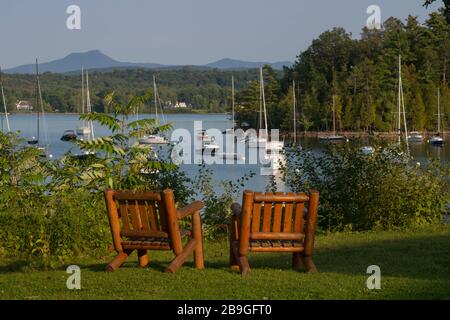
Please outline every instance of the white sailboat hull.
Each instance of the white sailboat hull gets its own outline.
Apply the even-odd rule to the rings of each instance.
[[[148,136],[144,136],[143,138],[139,139],[139,143],[142,144],[167,144],[169,143],[167,139],[165,137],[154,135],[150,135]]]
[[[91,134],[92,132],[92,130],[88,127],[79,127],[81,128],[77,128],[76,131],[77,135],[82,136],[87,136]]]
[[[432,138],[429,141],[430,144],[433,145],[440,146],[444,144],[444,139],[442,137],[436,136]]]

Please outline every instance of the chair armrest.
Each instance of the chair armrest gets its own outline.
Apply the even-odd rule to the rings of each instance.
[[[233,203],[231,206],[232,215],[235,217],[237,217],[241,215],[242,210],[242,206],[238,203]]]
[[[190,216],[202,209],[204,207],[204,203],[201,201],[196,201],[188,205],[181,209],[177,210],[177,213],[178,219],[182,219],[186,217]]]

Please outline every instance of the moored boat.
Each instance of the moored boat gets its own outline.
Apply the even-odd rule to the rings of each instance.
[[[62,141],[73,141],[77,139],[77,135],[75,131],[73,130],[65,130],[61,138]]]
[[[442,135],[441,137],[440,131],[441,133],[441,122],[440,103],[440,90],[438,87],[438,98],[437,103],[438,111],[437,118],[438,116],[437,123],[437,134],[430,139],[429,142],[431,145],[436,146],[443,146],[444,143],[444,139]]]
[[[424,141],[424,137],[421,133],[414,131],[410,133],[410,134],[407,138],[409,142],[412,142],[419,143]]]

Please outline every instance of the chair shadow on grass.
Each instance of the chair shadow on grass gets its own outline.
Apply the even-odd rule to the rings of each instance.
[[[380,266],[383,276],[404,277],[430,280],[435,279],[450,279],[450,236],[429,236],[413,239],[368,241],[360,244],[350,244],[346,246],[330,247],[317,246],[313,258],[319,273],[334,273],[352,275],[366,275],[368,266],[375,265]],[[291,266],[291,254],[249,254],[250,265],[254,270],[259,268],[264,269],[268,268],[289,270]],[[299,272],[305,272],[302,268]]]
[[[442,235],[435,235],[411,239],[402,239],[367,241],[357,244],[340,245],[335,247],[329,245],[325,246],[317,245],[313,259],[320,273],[333,273],[353,275],[366,275],[367,268],[372,265],[379,265],[384,276],[405,277],[431,280],[436,279],[450,279],[450,237]],[[285,253],[254,253],[249,255],[250,266],[254,272],[276,270],[291,270],[291,254]],[[205,269],[234,273],[228,267],[228,245],[223,245],[223,252],[216,252],[209,253],[207,246],[205,250]],[[150,262],[147,268],[163,273],[174,255],[157,253],[149,251]],[[0,273],[22,272],[31,265],[26,261],[19,260],[9,263],[0,266]],[[82,270],[86,269],[95,272],[105,272],[105,268],[110,260],[101,262],[78,264]],[[134,253],[120,269],[139,269],[137,258]],[[191,257],[180,270],[188,270],[194,272],[204,272],[195,270]],[[294,272],[304,273],[306,271],[302,269]],[[65,270],[64,265],[57,270]]]

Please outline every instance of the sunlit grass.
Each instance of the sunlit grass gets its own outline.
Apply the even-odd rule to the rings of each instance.
[[[28,264],[20,261],[0,261],[0,293],[2,299],[450,299],[450,225],[416,230],[321,235],[317,237],[315,261],[319,270],[319,274],[308,274],[290,269],[290,254],[254,254],[250,256],[252,274],[245,278],[228,269],[228,245],[226,241],[205,243],[205,253],[206,269],[202,271],[195,270],[191,261],[173,276],[162,272],[172,258],[171,252],[151,252],[149,268],[138,268],[136,256],[132,256],[128,262],[115,273],[105,273],[103,269],[112,256],[93,258],[81,258],[70,263],[81,266],[81,291],[71,291],[66,288],[67,275],[64,267],[48,271],[30,268]],[[366,286],[367,277],[366,270],[369,265],[379,265],[382,273],[382,290],[368,290]]]

